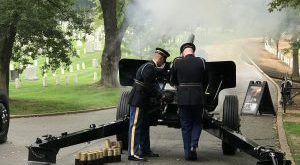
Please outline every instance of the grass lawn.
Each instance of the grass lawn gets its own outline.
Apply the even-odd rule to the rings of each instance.
[[[10,82],[10,109],[12,115],[39,114],[55,112],[59,112],[81,110],[94,108],[98,108],[117,105],[121,91],[125,90],[126,88],[111,89],[99,87],[95,83],[100,80],[101,70],[100,71],[101,56],[101,52],[99,51],[84,54],[84,49],[86,43],[83,42],[83,45],[76,47],[80,57],[73,57],[71,58],[73,70],[71,73],[69,68],[64,68],[64,73],[63,75],[60,68],[55,71],[55,74],[49,71],[47,73],[48,86],[43,88],[43,78],[40,68],[46,60],[43,56],[38,59],[37,74],[38,79],[33,81],[25,79],[25,75],[24,73],[20,75],[21,87],[16,90],[15,82]],[[172,61],[178,54],[179,48],[169,50],[172,56],[167,61]],[[145,56],[136,56],[124,54],[122,58],[139,58],[148,59],[147,55]],[[93,68],[92,63],[93,58],[98,60],[98,68]],[[56,77],[60,78],[60,84],[56,86]],[[94,82],[94,73],[97,73],[97,80]],[[84,62],[86,69],[81,68]],[[78,63],[80,66],[80,71],[77,70]],[[103,48],[103,43],[99,46]]]
[[[296,164],[299,165],[300,165],[300,123],[298,122],[284,122],[284,126],[288,140],[288,143],[289,145],[293,156]]]
[[[120,93],[125,88],[118,88],[116,89],[99,87],[94,80],[94,72],[97,72],[97,81],[100,80],[101,71],[100,70],[100,66],[97,68],[92,67],[92,59],[97,59],[99,64],[100,65],[101,60],[100,56],[101,52],[98,52],[83,54],[83,47],[77,49],[80,50],[80,58],[72,58],[74,71],[72,73],[65,67],[65,73],[61,75],[61,69],[56,70],[56,74],[60,79],[60,84],[56,86],[56,77],[50,72],[47,73],[48,86],[43,88],[43,79],[39,68],[45,59],[43,58],[38,59],[38,65],[37,74],[38,80],[25,80],[24,74],[20,75],[21,81],[21,87],[17,90],[14,82],[10,82],[10,109],[12,115],[37,114],[56,112],[72,111],[113,106],[117,105]],[[82,62],[85,62],[86,69],[82,70]],[[76,64],[80,64],[81,69],[77,71]],[[78,80],[76,83],[76,76]]]

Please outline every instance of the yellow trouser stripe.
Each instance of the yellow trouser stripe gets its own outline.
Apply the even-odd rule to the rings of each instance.
[[[131,155],[134,155],[134,145],[135,135],[135,131],[137,123],[137,121],[139,113],[139,107],[137,107],[135,115],[134,122],[131,134]]]

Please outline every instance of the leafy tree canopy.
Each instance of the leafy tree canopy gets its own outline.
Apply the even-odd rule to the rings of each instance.
[[[281,10],[285,8],[290,8],[288,7],[296,8],[300,7],[300,1],[298,0],[273,0],[269,5],[269,11],[271,12],[275,10]]]
[[[49,64],[45,64],[41,69],[50,69],[54,70],[62,64],[68,65],[71,63],[70,58],[72,56],[76,56],[76,51],[71,42],[77,39],[72,35],[77,31],[91,32],[90,24],[91,20],[87,10],[81,10],[74,5],[74,0],[0,0],[0,50],[8,45],[4,43],[5,38],[12,37],[10,31],[13,26],[16,30],[15,38],[13,36],[13,51],[6,54],[0,54],[2,58],[11,58],[12,60],[21,64],[19,69],[23,70],[25,65],[30,63],[30,59],[35,59],[39,56],[44,56],[49,58]]]

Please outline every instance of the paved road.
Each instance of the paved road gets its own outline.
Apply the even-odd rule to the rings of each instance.
[[[27,164],[27,150],[25,146],[30,144],[39,136],[50,133],[56,135],[66,131],[70,132],[86,128],[92,123],[100,124],[111,121],[115,119],[115,109],[101,111],[82,114],[48,117],[43,117],[20,119],[12,119],[10,129],[8,142],[0,146],[0,165],[20,165]],[[225,60],[234,60],[237,65],[237,87],[233,89],[222,91],[220,95],[220,103],[216,110],[220,112],[222,101],[225,94],[237,94],[241,105],[243,101],[248,84],[250,80],[267,80],[255,68],[244,60],[243,55],[250,55],[258,52],[257,48],[248,46],[246,51],[245,47],[238,44],[240,42],[230,42],[228,43],[210,46],[204,48],[209,54],[208,61]],[[179,129],[168,128],[164,126],[151,127],[152,150],[162,155],[160,158],[154,158],[144,164],[186,164],[187,162],[183,160],[183,147],[181,133]],[[229,164],[237,164],[252,165],[257,161],[243,152],[239,152],[234,156],[226,156],[222,155],[221,145],[221,141],[205,132],[203,132],[198,153],[199,157],[199,161],[188,164],[193,164],[200,163],[204,165],[220,164],[224,165]],[[257,117],[249,116],[242,116],[242,126],[241,130],[243,134],[261,144],[275,146],[276,142],[274,130],[274,116],[261,116]],[[102,144],[103,140],[97,140],[87,144],[82,144],[70,147],[60,150],[57,160],[57,164],[62,165],[70,165],[74,164],[74,154],[80,151],[85,151],[91,149],[98,149]],[[122,164],[141,164],[136,162],[130,162],[126,160],[127,155],[123,155]],[[269,82],[272,94],[276,94],[274,85]],[[275,95],[272,95],[273,102],[277,99]],[[110,137],[113,139],[116,137]]]

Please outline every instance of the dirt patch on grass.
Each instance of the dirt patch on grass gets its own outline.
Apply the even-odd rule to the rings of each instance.
[[[285,114],[283,119],[285,120],[283,121],[292,122],[300,123],[300,114]]]

